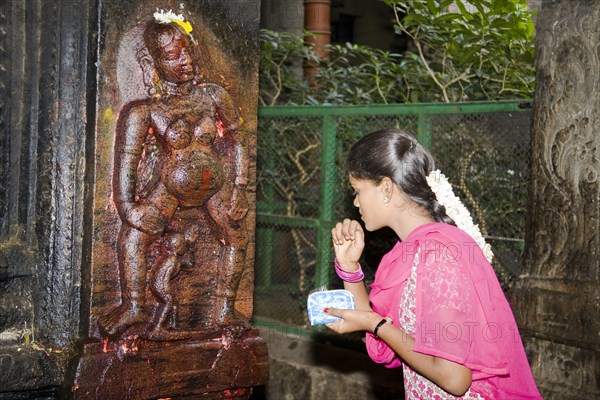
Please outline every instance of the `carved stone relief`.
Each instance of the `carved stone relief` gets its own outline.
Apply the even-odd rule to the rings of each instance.
[[[104,23],[101,36],[95,160],[94,227],[92,242],[89,332],[90,342],[84,346],[84,355],[78,366],[75,397],[84,399],[94,393],[101,398],[110,398],[128,388],[134,398],[153,398],[212,393],[218,399],[227,391],[239,390],[238,397],[248,397],[252,387],[265,382],[267,371],[266,345],[249,322],[252,308],[255,148],[257,92],[257,60],[258,2],[244,2],[246,15],[239,14],[237,5],[215,1],[199,2],[104,1],[101,18]]]
[[[234,311],[235,298],[244,267],[249,234],[245,221],[249,206],[246,197],[248,178],[248,148],[240,142],[243,126],[236,103],[226,89],[216,84],[203,81],[198,71],[194,38],[174,23],[165,24],[151,19],[143,29],[144,47],[136,51],[138,64],[143,73],[142,83],[147,89],[147,98],[127,102],[121,110],[116,124],[113,160],[112,198],[121,222],[117,250],[121,297],[121,304],[100,317],[98,322],[101,333],[107,336],[119,335],[136,326],[144,325],[135,333],[143,337],[168,339],[172,333],[174,338],[192,335],[193,327],[177,330],[177,304],[181,293],[191,289],[182,286],[175,293],[176,279],[184,266],[184,274],[190,275],[189,286],[203,286],[196,276],[208,274],[216,277],[215,282],[203,288],[215,303],[216,309],[203,317],[203,330],[248,323]],[[198,240],[219,242],[214,251],[216,264],[195,253]],[[164,323],[167,316],[171,318],[171,329],[166,329]],[[208,237],[200,231],[204,225],[208,227]],[[146,297],[147,285],[154,297]],[[184,221],[182,215],[198,216]],[[200,315],[206,310],[196,310]]]
[[[600,17],[600,4],[596,2],[577,2],[543,1],[537,22],[536,76],[536,92],[532,117],[532,167],[524,273],[519,279],[514,295],[515,309],[532,363],[532,369],[545,398],[573,399],[578,398],[594,398],[600,395],[598,381],[600,374],[600,342],[598,338],[600,305],[600,265],[598,253],[600,246],[600,184],[599,180],[600,116],[598,112],[600,76],[600,32],[597,22]]]

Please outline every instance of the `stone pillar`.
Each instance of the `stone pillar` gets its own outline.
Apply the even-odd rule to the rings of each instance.
[[[597,111],[600,100],[600,60],[598,54],[600,39],[597,23],[600,18],[600,3],[592,0],[574,3],[555,0],[543,0],[537,23],[537,46],[536,50],[537,84],[532,117],[532,169],[529,199],[524,275],[518,281],[514,295],[515,309],[537,382],[546,399],[576,399],[600,397],[600,242],[600,155],[600,116]]]
[[[304,7],[303,0],[261,0],[261,28],[279,32],[288,32],[302,37],[304,29]],[[303,75],[303,61],[301,57],[297,57],[296,59],[288,60],[291,64],[290,68],[300,80]]]
[[[255,174],[259,1],[129,0],[15,0],[0,2],[0,342],[0,398],[64,398],[99,399],[128,398],[247,398],[255,386],[265,383],[268,372],[266,344],[250,324],[253,291]],[[153,15],[158,8],[171,12],[158,21]],[[181,22],[168,18],[181,15]]]
[[[305,30],[315,35],[306,38],[306,42],[314,45],[314,50],[318,57],[324,60],[329,59],[329,51],[327,47],[330,43],[331,33],[331,0],[304,0],[305,8]],[[315,78],[319,71],[319,66],[312,63],[307,63],[304,67],[304,75],[311,83],[315,84]]]
[[[86,202],[88,177],[87,159],[93,125],[88,118],[93,92],[89,79],[95,80],[89,61],[94,52],[92,38],[96,36],[92,23],[94,13],[88,0],[14,0],[0,2],[0,371],[0,398],[52,398],[60,396],[63,389],[68,393],[72,380],[67,373],[76,351],[75,344],[80,340],[81,296],[83,282],[87,257],[85,248],[89,235],[91,209]]]
[[[289,32],[302,35],[304,27],[304,7],[303,0],[261,0],[261,28],[264,28],[280,32]]]

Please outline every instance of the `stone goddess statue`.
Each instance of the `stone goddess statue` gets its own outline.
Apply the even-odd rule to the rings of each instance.
[[[217,288],[211,288],[218,308],[216,326],[234,325],[242,322],[234,310],[234,303],[243,268],[248,239],[242,223],[249,209],[245,194],[248,166],[247,148],[239,141],[239,131],[242,121],[232,98],[224,88],[216,84],[199,82],[196,61],[192,58],[195,43],[190,33],[191,25],[180,17],[167,13],[148,22],[144,30],[144,48],[138,57],[150,95],[146,98],[125,103],[118,117],[115,136],[113,182],[113,199],[122,223],[117,244],[117,251],[121,290],[121,304],[99,318],[98,324],[102,334],[112,336],[121,334],[131,327],[145,325],[146,332],[162,330],[166,312],[174,310],[168,281],[178,274],[180,262],[174,257],[180,257],[199,240],[197,226],[182,226],[172,224],[180,212],[191,209],[203,209],[212,233],[221,245]],[[151,257],[151,245],[163,242],[177,243],[176,249],[166,256]],[[161,282],[146,282],[156,276],[161,276]],[[152,314],[163,316],[152,324]],[[148,299],[152,292],[156,299]],[[198,274],[203,272],[195,265]]]

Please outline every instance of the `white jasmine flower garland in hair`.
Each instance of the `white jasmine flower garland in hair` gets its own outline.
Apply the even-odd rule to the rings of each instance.
[[[438,170],[433,170],[426,178],[428,184],[436,196],[439,203],[445,207],[447,215],[454,220],[458,228],[464,231],[472,237],[482,250],[489,263],[492,261],[493,255],[490,245],[486,243],[484,238],[478,226],[474,224],[471,214],[460,200],[454,193],[451,185],[445,176]]]

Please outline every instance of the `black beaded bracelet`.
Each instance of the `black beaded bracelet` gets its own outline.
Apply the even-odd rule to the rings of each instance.
[[[378,331],[388,320],[387,318],[383,318],[376,326],[373,331],[373,334],[376,339],[378,339]]]

